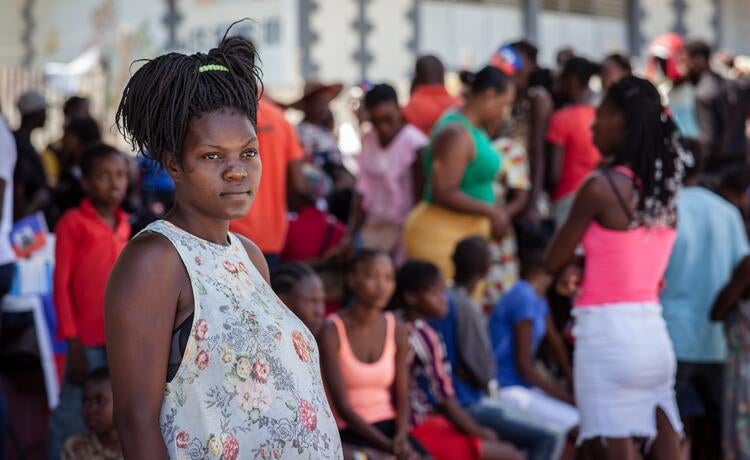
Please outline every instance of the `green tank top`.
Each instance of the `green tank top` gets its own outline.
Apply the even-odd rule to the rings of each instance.
[[[492,204],[496,202],[493,184],[501,167],[501,156],[493,147],[490,139],[485,131],[475,126],[461,113],[455,110],[443,116],[435,125],[432,132],[430,145],[426,148],[423,156],[426,184],[423,200],[432,203],[432,166],[433,162],[431,148],[437,133],[446,125],[452,123],[461,123],[472,137],[475,149],[475,159],[467,166],[460,184],[461,191],[477,200]]]

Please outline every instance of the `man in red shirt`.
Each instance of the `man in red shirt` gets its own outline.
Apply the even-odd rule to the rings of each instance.
[[[444,68],[442,63],[437,57],[429,55],[420,57],[416,63],[414,80],[412,86],[412,92],[410,101],[403,109],[403,113],[408,123],[413,124],[428,136],[433,126],[443,113],[461,103],[461,99],[450,94],[445,87],[444,80]]]
[[[51,413],[48,458],[59,458],[64,441],[69,437],[86,429],[81,414],[82,383],[89,372],[106,364],[104,329],[104,294],[107,281],[118,257],[130,237],[131,230],[127,214],[119,208],[125,198],[128,182],[128,169],[126,159],[113,147],[99,143],[86,147],[81,160],[82,185],[87,195],[78,207],[65,213],[55,228],[56,238],[54,282],[54,299],[57,316],[57,332],[60,339],[68,340],[67,364],[58,407]]]
[[[229,229],[248,238],[258,245],[266,257],[271,273],[278,264],[279,256],[285,244],[288,227],[287,206],[287,178],[296,192],[301,192],[305,189],[302,168],[303,153],[293,127],[286,119],[282,110],[272,102],[265,98],[260,98],[257,119],[257,133],[259,145],[259,151],[263,166],[262,179],[253,204],[248,214],[243,219],[232,222]]]

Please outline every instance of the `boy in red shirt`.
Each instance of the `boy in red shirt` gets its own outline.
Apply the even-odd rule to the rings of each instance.
[[[68,350],[65,377],[61,387],[60,404],[51,414],[50,429],[49,458],[59,458],[63,442],[72,435],[85,430],[81,414],[81,385],[89,372],[106,364],[104,337],[104,293],[107,280],[120,253],[129,239],[131,231],[128,216],[120,207],[125,198],[128,181],[128,171],[126,157],[112,146],[98,143],[87,148],[83,153],[81,161],[82,185],[87,197],[83,199],[80,206],[65,213],[56,226],[56,265],[54,275],[54,299],[58,321],[57,330],[59,338],[67,340]]]

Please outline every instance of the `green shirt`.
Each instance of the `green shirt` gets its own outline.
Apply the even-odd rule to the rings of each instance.
[[[430,144],[425,150],[423,158],[426,177],[426,185],[423,199],[428,202],[433,202],[432,191],[432,143],[441,129],[448,124],[457,123],[462,124],[472,137],[475,151],[475,156],[472,162],[466,167],[459,187],[462,192],[475,199],[490,204],[495,204],[495,196],[493,184],[501,167],[501,156],[494,148],[490,139],[483,129],[477,128],[461,113],[456,110],[441,117],[433,129]]]

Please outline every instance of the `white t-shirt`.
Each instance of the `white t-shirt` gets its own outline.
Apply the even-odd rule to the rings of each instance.
[[[14,191],[13,182],[13,175],[17,157],[17,153],[16,144],[13,136],[4,119],[0,118],[0,179],[5,180],[5,187],[2,206],[2,215],[0,219],[0,265],[3,265],[14,262],[16,258],[10,242],[9,235],[12,228],[13,220],[13,195]]]

